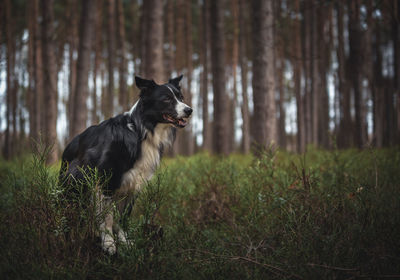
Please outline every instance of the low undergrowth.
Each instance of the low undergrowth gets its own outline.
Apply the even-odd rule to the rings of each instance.
[[[363,150],[329,151],[311,150],[305,155],[297,155],[284,152],[265,152],[260,158],[238,155],[219,157],[203,154],[164,160],[156,176],[137,197],[131,215],[122,217],[130,241],[128,245],[119,244],[117,254],[111,257],[102,252],[97,234],[97,224],[103,213],[97,214],[91,196],[99,186],[99,175],[94,171],[88,174],[89,192],[77,192],[73,198],[67,197],[57,181],[58,171],[56,167],[47,168],[39,156],[13,162],[0,162],[0,278],[5,279],[84,279],[311,279],[342,279],[400,277],[400,150],[395,148],[386,150]]]

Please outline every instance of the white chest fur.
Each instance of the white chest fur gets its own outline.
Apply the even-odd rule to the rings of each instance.
[[[166,146],[171,145],[172,139],[172,135],[171,126],[167,124],[158,124],[155,128],[153,133],[148,132],[145,139],[141,142],[141,156],[135,163],[132,169],[129,170],[123,174],[121,186],[117,191],[117,195],[124,195],[133,191],[139,191],[143,185],[145,183],[150,180],[160,163],[160,149],[161,145]]]

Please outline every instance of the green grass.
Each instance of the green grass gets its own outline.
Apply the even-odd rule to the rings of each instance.
[[[95,172],[89,176],[91,181],[89,194],[79,193],[72,199],[67,200],[57,184],[57,167],[46,168],[40,158],[32,156],[12,162],[0,161],[0,278],[5,279],[137,279],[316,279],[379,278],[390,275],[400,277],[400,149],[394,148],[383,150],[365,150],[325,151],[312,149],[305,155],[297,155],[284,152],[267,152],[261,158],[239,155],[220,157],[203,154],[164,160],[156,176],[138,196],[131,217],[125,217],[125,226],[131,243],[126,246],[120,245],[116,256],[109,256],[103,253],[99,246],[95,211],[90,198],[98,181]]]

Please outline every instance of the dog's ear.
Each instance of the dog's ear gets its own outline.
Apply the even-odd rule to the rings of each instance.
[[[135,76],[135,79],[136,85],[139,89],[144,90],[142,89],[147,89],[152,88],[157,85],[154,81],[155,80],[149,80],[141,78],[137,76]]]
[[[181,75],[177,77],[172,79],[169,79],[169,83],[173,85],[178,88],[179,87],[179,83],[181,80],[183,76],[184,75]]]

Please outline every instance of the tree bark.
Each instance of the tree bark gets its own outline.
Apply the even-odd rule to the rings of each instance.
[[[349,0],[348,4],[349,12],[349,40],[350,54],[349,61],[351,77],[352,87],[354,93],[355,125],[354,133],[355,143],[358,148],[362,148],[365,142],[366,138],[366,134],[364,122],[364,114],[362,93],[361,86],[362,79],[360,75],[361,71],[360,66],[361,68],[362,63],[360,54],[362,53],[362,44],[361,46],[362,33],[360,19],[360,0]]]
[[[108,12],[107,17],[108,17],[107,34],[107,45],[108,59],[107,63],[108,73],[108,88],[105,109],[106,109],[104,113],[106,119],[112,117],[114,108],[114,78],[115,56],[115,0],[107,0],[108,7],[107,5]]]
[[[279,114],[279,118],[277,124],[277,133],[278,144],[281,148],[286,149],[287,144],[286,139],[285,121],[286,117],[284,106],[285,97],[284,84],[284,63],[285,59],[284,56],[285,54],[283,38],[284,30],[280,27],[274,27],[274,37],[275,43],[274,52],[275,58],[274,69],[276,84],[277,91],[279,94],[279,98],[276,103]],[[281,12],[282,12],[281,6],[279,3],[275,3],[274,8],[275,17],[277,22],[282,22]]]
[[[67,10],[67,17],[71,25],[68,32],[69,60],[69,79],[68,83],[69,87],[69,95],[67,103],[67,113],[69,128],[69,139],[71,139],[74,135],[72,130],[74,125],[73,123],[74,105],[76,85],[77,71],[77,59],[76,54],[78,50],[78,0],[69,0]]]
[[[175,17],[174,8],[174,0],[167,0],[166,11],[167,9],[166,16],[166,41],[168,45],[168,49],[166,53],[166,76],[170,78],[174,69],[174,58],[175,60],[174,53],[174,15]],[[200,28],[202,27],[200,24]]]
[[[28,59],[27,63],[28,75],[28,80],[27,101],[29,117],[29,123],[30,137],[34,138],[34,135],[37,130],[34,115],[33,116],[35,94],[34,96],[35,89],[34,70],[34,48],[35,26],[35,18],[33,14],[33,9],[34,1],[27,2],[27,10],[26,10],[28,30],[29,37],[28,38]]]
[[[48,164],[54,163],[58,157],[57,133],[56,129],[57,125],[57,76],[55,54],[55,46],[53,37],[54,33],[54,27],[53,0],[41,0],[42,18],[43,16],[42,25],[42,42],[43,52],[42,56],[43,62],[44,88],[43,86],[44,93],[45,117],[44,124],[45,124],[43,133],[46,146],[52,148],[48,155],[47,160]]]
[[[320,88],[318,92],[317,101],[318,102],[315,106],[318,113],[318,131],[317,129],[318,144],[326,149],[329,148],[329,100],[328,89],[327,74],[329,73],[332,35],[331,31],[332,25],[332,5],[327,3],[323,6],[320,5],[317,10],[318,20],[317,29],[318,39],[316,44],[319,49],[319,56],[317,68],[319,75]]]
[[[348,76],[346,63],[347,64],[345,53],[345,42],[344,38],[345,28],[343,23],[344,17],[343,5],[337,2],[336,6],[337,18],[338,41],[337,54],[336,52],[338,63],[339,96],[340,112],[340,119],[338,141],[338,146],[341,148],[347,148],[353,145],[353,136],[351,132],[353,127],[352,122],[350,110],[350,91],[347,79]]]
[[[397,95],[397,101],[396,108],[397,120],[396,118],[397,125],[396,130],[397,128],[395,143],[400,143],[400,25],[400,3],[397,1],[393,1],[393,14],[392,21],[393,43],[394,49],[393,53],[394,71],[394,81],[395,95]]]
[[[311,44],[310,46],[311,38],[311,32],[312,22],[311,20],[312,16],[311,9],[312,11],[312,6],[310,1],[305,1],[302,8],[304,17],[303,24],[303,28],[304,38],[302,46],[303,52],[303,62],[305,86],[304,87],[304,97],[305,125],[306,145],[313,143],[312,130],[312,89],[311,82],[312,78],[311,63],[312,58],[311,53]]]
[[[212,145],[211,144],[212,137],[210,127],[209,121],[208,94],[208,89],[209,81],[208,83],[209,63],[209,41],[210,43],[209,36],[210,31],[209,18],[209,0],[204,0],[202,8],[201,19],[201,23],[199,26],[201,30],[201,37],[200,56],[201,64],[203,68],[201,75],[200,87],[200,92],[202,103],[202,116],[203,128],[202,132],[203,138],[202,148],[206,150],[211,150]]]
[[[119,67],[119,103],[124,111],[128,109],[131,106],[128,102],[127,79],[127,66],[126,57],[125,34],[125,22],[123,10],[123,0],[117,0],[117,8],[118,30],[118,45]]]
[[[191,93],[192,85],[192,81],[193,63],[192,58],[193,54],[192,21],[192,10],[191,1],[185,1],[185,34],[185,45],[187,50],[186,53],[186,58],[187,76],[186,74],[187,82],[187,88],[185,94],[185,100],[188,105],[192,107],[192,91]],[[194,152],[195,144],[194,138],[192,132],[192,123],[188,123],[190,124],[185,128],[184,132],[186,145],[186,154],[191,156]]]
[[[306,141],[305,128],[304,101],[301,92],[301,76],[302,78],[301,59],[302,55],[301,54],[301,22],[300,20],[301,16],[300,11],[299,0],[296,0],[295,3],[294,9],[296,17],[293,21],[293,30],[294,34],[293,49],[293,53],[294,55],[293,60],[294,84],[294,88],[296,99],[297,113],[297,151],[301,153],[305,152],[305,145]]]
[[[232,65],[233,87],[233,96],[231,104],[231,109],[230,116],[231,114],[230,129],[230,151],[233,151],[235,148],[235,138],[236,126],[235,128],[236,120],[236,111],[238,98],[237,81],[237,72],[239,56],[239,5],[238,0],[233,0],[231,4],[232,15],[233,19],[233,31],[232,54]]]
[[[5,0],[4,4],[5,16],[6,50],[7,48],[6,57],[6,120],[5,141],[3,150],[3,154],[4,158],[8,160],[12,157],[13,153],[12,149],[11,132],[11,126],[12,96],[14,93],[13,86],[14,72],[14,64],[13,66],[15,51],[13,47],[13,27],[14,25],[12,17],[12,5],[10,0]]]
[[[81,19],[80,26],[82,27],[80,31],[78,59],[77,62],[77,76],[76,87],[74,97],[74,102],[71,135],[73,137],[81,132],[85,129],[88,115],[87,104],[87,100],[89,96],[89,90],[88,85],[90,66],[90,58],[92,42],[92,37],[94,32],[95,14],[95,0],[87,0],[82,2]]]
[[[100,66],[102,58],[101,54],[102,48],[102,3],[101,1],[96,1],[96,5],[95,9],[96,9],[95,23],[94,40],[93,39],[94,49],[93,47],[95,53],[93,69],[93,82],[92,102],[93,104],[91,121],[93,125],[99,122],[98,105],[98,100],[97,96],[98,92],[97,89],[98,85],[97,80],[99,76]]]
[[[311,3],[311,15],[309,24],[311,29],[310,34],[310,56],[311,86],[311,128],[312,142],[315,146],[319,146],[318,135],[319,118],[318,113],[319,99],[321,87],[320,75],[318,67],[318,62],[320,59],[320,54],[319,43],[321,39],[318,36],[317,30],[317,26],[319,23],[317,20],[317,14],[316,7],[317,3],[313,0]]]
[[[254,118],[255,131],[254,138],[255,143],[262,148],[266,148],[269,146],[277,143],[277,135],[276,112],[275,98],[274,63],[274,49],[273,26],[274,22],[273,15],[272,1],[252,0],[253,8],[253,78]]]
[[[242,119],[243,122],[242,127],[242,149],[245,154],[250,153],[250,121],[248,101],[248,95],[247,90],[248,84],[247,73],[248,75],[247,57],[246,52],[247,54],[246,34],[250,31],[247,27],[246,16],[248,11],[245,0],[239,0],[239,25],[240,29],[239,34],[239,61],[241,72],[241,77],[242,103],[241,107]]]
[[[146,64],[144,76],[150,79],[154,79],[158,83],[164,82],[163,52],[163,0],[148,0],[145,7],[149,10],[146,13],[146,22],[145,45],[146,49],[145,62]]]
[[[213,138],[214,146],[214,151],[219,154],[229,154],[229,147],[227,144],[229,141],[229,136],[227,126],[229,120],[228,97],[226,93],[225,82],[225,45],[223,7],[223,0],[215,0],[210,2],[211,41],[212,74],[213,78],[212,82],[213,86],[214,102],[214,112],[213,116],[214,128]]]

